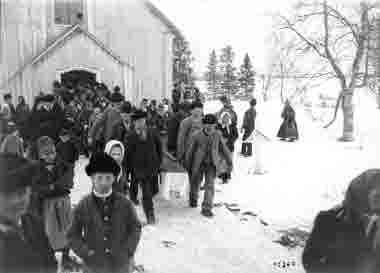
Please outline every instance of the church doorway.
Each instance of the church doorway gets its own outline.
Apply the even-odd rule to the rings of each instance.
[[[72,70],[62,73],[61,76],[61,83],[66,86],[76,87],[78,84],[82,84],[87,85],[85,84],[90,84],[91,86],[96,83],[97,79],[97,75],[94,73],[84,70],[74,69],[76,70]]]

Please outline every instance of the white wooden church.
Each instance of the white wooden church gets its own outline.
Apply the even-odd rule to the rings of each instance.
[[[150,2],[146,0],[32,0],[0,0],[0,89],[12,93],[14,98],[22,94],[30,104],[34,97],[41,91],[47,93],[52,90],[52,84],[54,80],[61,81],[66,75],[79,73],[83,76],[91,77],[99,82],[103,82],[111,88],[116,85],[120,86],[127,99],[138,103],[143,97],[159,99],[165,97],[169,97],[172,86],[173,66],[173,39],[183,36],[171,21],[158,9]]]

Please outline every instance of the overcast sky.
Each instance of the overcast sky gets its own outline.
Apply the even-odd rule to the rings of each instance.
[[[264,67],[265,61],[265,39],[271,28],[271,21],[269,13],[288,9],[294,1],[292,0],[152,0],[178,27],[189,41],[194,55],[196,59],[196,72],[203,72],[207,64],[209,52],[213,49],[218,50],[228,44],[232,45],[237,55],[236,60],[237,65],[241,64],[243,55],[247,52],[251,55],[255,68],[260,70]]]

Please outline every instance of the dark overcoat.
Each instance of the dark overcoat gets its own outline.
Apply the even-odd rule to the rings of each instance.
[[[8,232],[0,231],[0,272],[9,273],[53,273],[57,272],[57,264],[55,259],[54,252],[49,243],[49,241],[45,232],[43,221],[39,217],[29,214],[22,217],[22,224],[19,232],[11,231]]]
[[[256,117],[257,114],[255,108],[252,107],[246,111],[244,115],[242,127],[244,130],[243,141],[247,140],[255,129],[255,125]]]
[[[295,112],[293,108],[289,105],[286,105],[283,110],[281,116],[283,119],[283,121],[278,132],[277,137],[286,139],[287,138],[291,138],[298,139],[299,137],[298,128],[295,117]]]
[[[217,129],[221,132],[223,137],[226,142],[227,147],[228,147],[231,152],[234,152],[234,147],[235,143],[238,138],[239,134],[236,125],[232,124],[229,125],[227,129],[227,127],[224,127],[220,124],[218,124]]]
[[[134,208],[131,202],[126,197],[114,192],[113,210],[111,216],[111,238],[109,238],[110,244],[106,246],[107,242],[104,241],[106,231],[101,214],[97,206],[93,195],[89,195],[82,199],[74,211],[74,216],[72,224],[67,234],[70,246],[75,253],[84,260],[89,272],[98,273],[131,273],[131,264],[141,236],[141,225]],[[110,246],[110,261],[107,257],[105,249]],[[90,249],[96,253],[89,258]]]

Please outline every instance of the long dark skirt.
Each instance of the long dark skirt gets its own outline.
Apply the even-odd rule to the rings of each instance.
[[[284,139],[290,138],[293,139],[298,139],[299,137],[298,128],[297,124],[295,120],[284,120],[280,127],[280,128],[278,132],[277,137]]]

